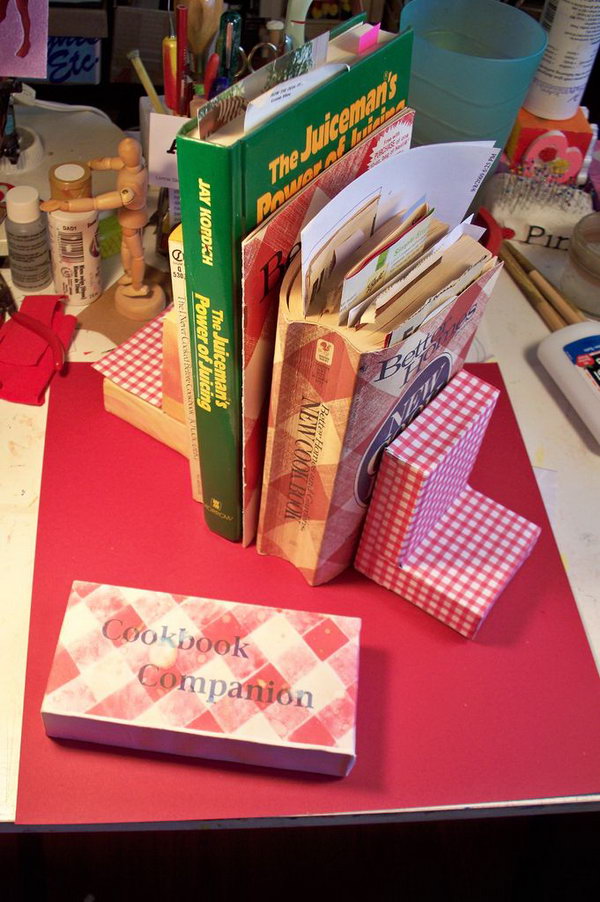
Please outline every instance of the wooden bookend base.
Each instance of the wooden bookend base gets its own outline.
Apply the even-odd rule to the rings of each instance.
[[[186,457],[190,457],[190,446],[189,437],[185,425],[170,417],[162,410],[105,378],[103,385],[104,406],[107,411],[117,416]]]
[[[114,297],[116,311],[128,319],[141,322],[150,320],[163,310],[166,302],[166,294],[160,285],[154,284],[147,286],[151,289],[147,296],[136,296],[128,294],[129,286],[117,286]]]

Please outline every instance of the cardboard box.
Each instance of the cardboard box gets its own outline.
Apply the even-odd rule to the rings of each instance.
[[[567,120],[552,120],[539,118],[521,107],[506,146],[506,153],[511,165],[511,169],[519,174],[550,180],[560,184],[575,184],[578,174],[582,167],[592,139],[592,128],[580,106],[575,115]]]
[[[540,533],[539,527],[468,486],[467,483],[498,396],[497,390],[462,370],[384,452],[355,562],[355,569],[417,606],[468,638],[474,638],[500,593],[531,552]]]
[[[114,21],[112,33],[112,50],[110,70],[110,83],[119,82],[138,84],[138,78],[127,55],[132,48],[139,49],[140,55],[150,79],[155,86],[162,85],[163,80],[162,59],[162,39],[169,34],[169,13],[165,10],[159,10],[116,5],[114,12]]]
[[[101,60],[102,46],[101,39],[108,37],[108,24],[106,5],[100,5],[96,8],[82,8],[78,5],[50,6],[48,18],[48,58],[46,79],[41,79],[42,83],[59,84],[99,84],[101,75]]]
[[[147,750],[343,776],[350,770],[355,760],[355,725],[360,619],[81,582],[73,583],[42,707],[47,735]]]
[[[67,37],[106,38],[108,34],[108,27],[107,12],[104,6],[97,8],[81,8],[81,4],[64,6],[49,6],[48,34],[56,37]]]

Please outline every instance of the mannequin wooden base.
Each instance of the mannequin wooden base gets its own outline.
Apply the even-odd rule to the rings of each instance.
[[[145,296],[136,296],[131,293],[131,286],[118,285],[114,294],[115,307],[118,313],[129,319],[137,321],[146,321],[151,319],[163,310],[166,302],[165,292],[160,285],[155,284],[148,286],[151,292]]]

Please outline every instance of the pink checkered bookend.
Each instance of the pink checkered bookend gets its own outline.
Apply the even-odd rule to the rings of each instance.
[[[99,361],[91,366],[104,376],[126,391],[160,409],[162,400],[162,339],[163,321],[167,310],[165,310],[141,328],[127,341],[107,354]]]
[[[535,546],[540,531],[539,527],[468,486],[468,480],[498,396],[497,390],[462,370],[384,452],[355,562],[357,570],[416,605],[468,638],[474,637],[499,594]]]

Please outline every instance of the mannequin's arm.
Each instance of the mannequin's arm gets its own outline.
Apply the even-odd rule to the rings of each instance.
[[[106,210],[117,209],[122,207],[131,200],[129,188],[121,191],[117,190],[98,195],[94,197],[75,198],[68,200],[63,200],[51,199],[40,204],[41,209],[47,212],[52,212],[56,210],[60,210],[66,212],[88,212],[96,210]]]
[[[90,169],[98,171],[107,170],[113,170],[120,171],[124,166],[124,164],[120,157],[105,157],[94,159],[88,161],[88,165]]]

